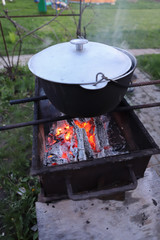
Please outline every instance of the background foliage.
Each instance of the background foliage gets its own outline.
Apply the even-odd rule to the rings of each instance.
[[[37,231],[33,231],[32,229],[36,224],[35,203],[39,190],[39,186],[38,179],[31,177],[29,173],[31,161],[32,143],[32,127],[24,127],[26,128],[13,129],[9,131],[0,132],[0,238],[7,240],[23,239],[24,240],[37,239]],[[5,124],[12,124],[18,122],[29,121],[33,119],[33,103],[25,104],[20,104],[12,106],[9,105],[9,100],[28,97],[34,94],[34,78],[27,68],[23,68],[19,68],[18,75],[15,81],[11,81],[6,75],[4,71],[0,71],[0,125]]]

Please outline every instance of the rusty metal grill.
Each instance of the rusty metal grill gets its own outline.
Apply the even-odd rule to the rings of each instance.
[[[49,101],[45,95],[37,79],[36,78],[35,96],[32,98],[11,101],[11,104],[17,104],[27,102],[34,101],[34,120],[30,122],[9,125],[0,127],[0,130],[7,130],[23,126],[33,125],[33,148],[31,172],[32,175],[37,175],[40,177],[41,189],[39,200],[43,202],[49,202],[55,200],[67,198],[75,200],[92,198],[93,197],[101,197],[114,195],[120,193],[136,188],[137,184],[137,179],[143,177],[145,170],[152,155],[160,153],[160,150],[139,119],[136,115],[133,110],[148,107],[160,106],[160,103],[150,103],[143,105],[130,106],[124,99],[121,103],[110,115],[123,135],[127,143],[129,152],[95,159],[88,159],[84,161],[61,165],[51,167],[43,165],[43,161],[45,148],[45,139],[51,127],[53,122],[62,120],[71,119],[70,116],[65,115],[58,111]],[[154,84],[154,80],[150,83],[133,84],[133,87],[143,86],[151,84]],[[112,132],[113,136],[117,134],[113,126]]]
[[[45,202],[66,198],[70,198],[74,200],[85,199],[95,197],[109,196],[117,193],[121,193],[136,188],[137,184],[136,179],[143,177],[145,170],[152,155],[159,153],[160,151],[158,147],[146,130],[143,125],[135,114],[132,109],[129,111],[119,111],[118,109],[129,109],[130,107],[126,101],[124,100],[120,105],[116,111],[112,112],[111,115],[128,143],[129,153],[118,155],[84,161],[76,163],[72,163],[53,167],[48,167],[43,165],[43,160],[45,148],[45,138],[47,135],[52,124],[51,122],[34,126],[33,149],[33,156],[31,173],[34,175],[39,175],[42,188],[42,191],[40,195],[40,201]],[[60,112],[55,109],[47,99],[35,103],[34,116],[36,120],[40,118],[45,119],[49,117],[57,121],[66,118]],[[36,94],[44,93],[40,86],[37,86]],[[113,134],[115,134],[113,129]]]

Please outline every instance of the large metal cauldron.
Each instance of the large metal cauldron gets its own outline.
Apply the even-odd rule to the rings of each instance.
[[[29,68],[38,78],[41,82],[41,84],[47,96],[54,106],[62,112],[74,117],[88,117],[100,115],[112,110],[120,103],[124,96],[130,83],[132,75],[136,66],[136,59],[131,54],[124,50],[118,48],[114,48],[100,43],[91,43],[91,47],[87,45],[85,50],[82,45],[87,42],[78,45],[76,41],[76,49],[72,52],[71,57],[68,53],[68,44],[67,47],[67,52],[65,52],[65,48],[63,48],[63,44],[58,44],[58,54],[62,46],[62,55],[57,63],[55,56],[57,56],[57,48],[53,49],[53,56],[51,53],[51,48],[46,49],[32,57],[29,62]],[[93,50],[90,56],[90,49],[95,48],[94,55]],[[100,52],[102,46],[105,51]]]

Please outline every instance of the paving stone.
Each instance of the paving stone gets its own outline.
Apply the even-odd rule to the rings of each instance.
[[[147,130],[154,140],[159,147],[160,147],[160,107],[155,107],[153,108],[143,109],[136,111],[135,111],[139,118],[142,122]],[[143,104],[149,103],[160,102],[160,88],[154,85],[149,85],[151,86],[140,87],[136,87],[132,93],[128,93],[126,96],[127,101],[132,105]],[[150,79],[148,75],[142,72],[138,69],[136,69],[135,73],[137,77],[136,82],[147,81],[145,82],[150,81]],[[150,166],[154,165],[154,169],[156,169],[157,165],[160,161],[160,155],[157,155],[156,158],[152,157],[150,161]]]
[[[129,49],[129,50],[133,55],[137,56],[147,54],[160,54],[160,49]]]

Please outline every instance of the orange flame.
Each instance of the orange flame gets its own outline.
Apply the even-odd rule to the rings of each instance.
[[[76,120],[74,120],[74,123],[80,128],[84,128],[86,132],[88,139],[89,142],[91,146],[94,151],[97,151],[96,147],[95,132],[95,127],[94,120],[92,117],[90,120],[86,122],[82,122],[82,124],[80,121]]]
[[[48,135],[48,149],[46,149],[47,153],[51,146],[59,142],[62,153],[61,157],[60,155],[59,157],[63,159],[67,159],[68,162],[71,158],[75,158],[76,156],[74,151],[73,150],[78,147],[77,135],[76,135],[74,127],[69,125],[67,121],[57,123],[59,124],[57,128]],[[81,122],[78,120],[73,120],[76,125],[80,128],[85,130],[88,140],[93,151],[98,152],[99,150],[97,149],[95,135],[95,125],[94,120],[93,118],[89,118],[91,119],[85,122]],[[49,155],[48,158],[51,158],[52,156],[53,155]],[[54,162],[52,165],[56,165]]]

